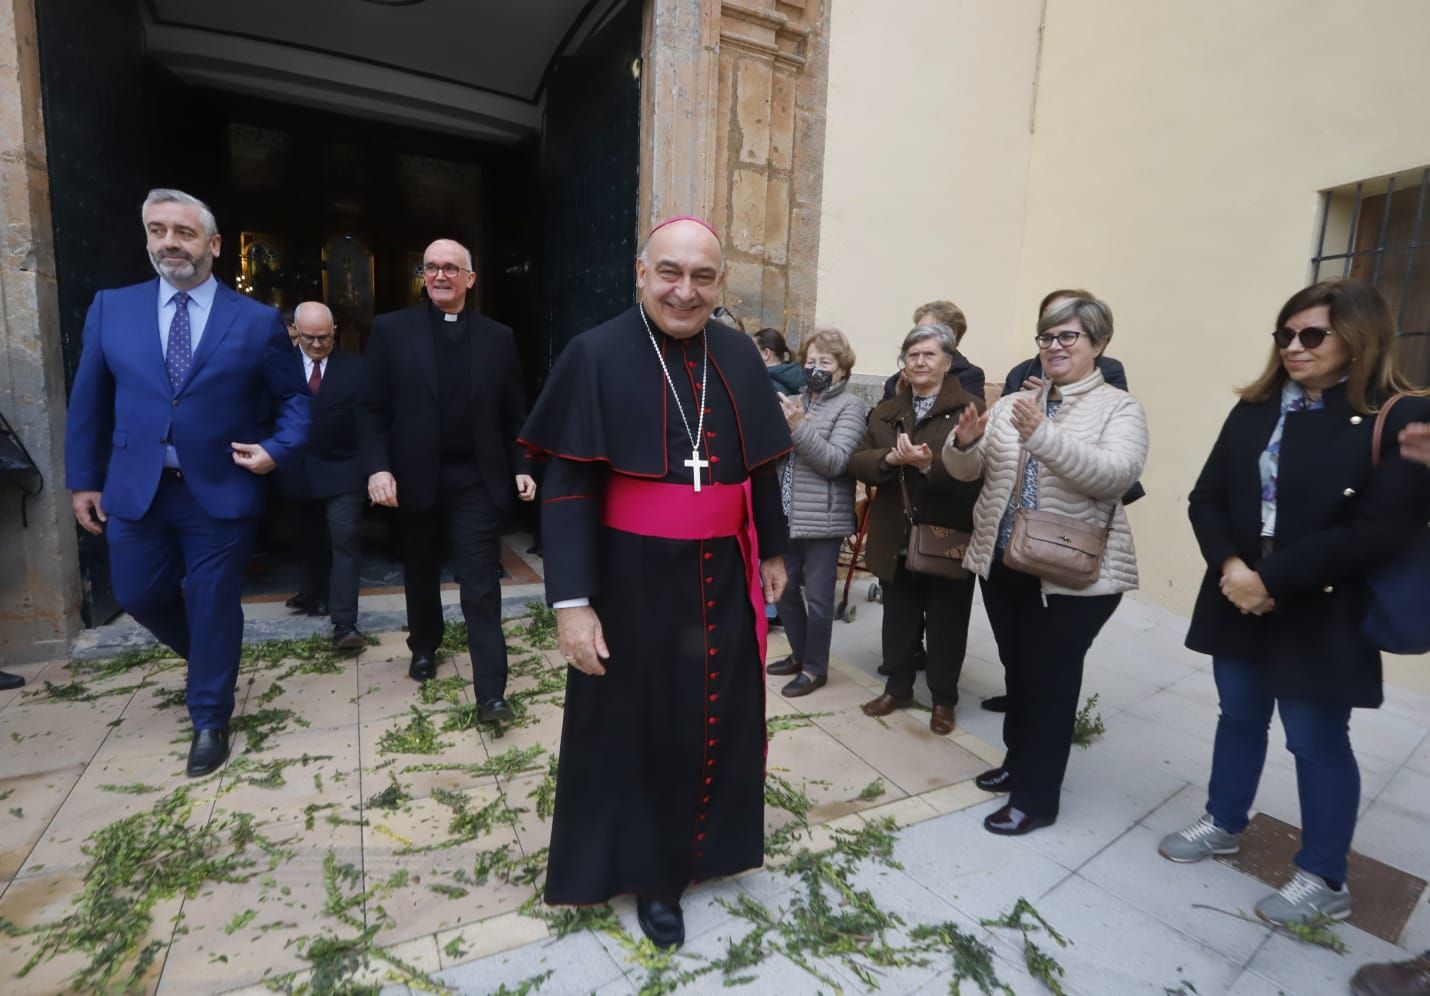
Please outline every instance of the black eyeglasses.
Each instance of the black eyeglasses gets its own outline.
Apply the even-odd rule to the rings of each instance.
[[[434,276],[440,272],[440,273],[449,278],[454,278],[464,272],[468,272],[466,268],[453,263],[439,264],[432,262],[425,262],[422,267],[422,272],[428,276]]]
[[[1272,335],[1279,349],[1287,349],[1298,337],[1302,347],[1309,350],[1313,350],[1322,345],[1327,336],[1335,334],[1334,330],[1321,327],[1309,326],[1298,331],[1287,327],[1283,327],[1274,331]]]
[[[308,345],[313,346],[329,343],[333,341],[334,337],[332,334],[321,336],[312,336],[300,333],[298,337],[300,341]]]
[[[1077,341],[1079,337],[1089,334],[1084,331],[1064,330],[1055,335],[1051,333],[1039,333],[1034,336],[1034,340],[1039,349],[1045,349],[1050,347],[1054,341],[1065,348],[1071,348]]]

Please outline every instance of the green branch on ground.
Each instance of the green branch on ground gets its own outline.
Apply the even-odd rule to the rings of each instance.
[[[1094,692],[1086,701],[1075,717],[1072,742],[1085,749],[1107,731],[1102,717],[1096,707],[1099,700],[1099,694]]]
[[[772,739],[779,733],[812,726],[815,719],[834,715],[828,712],[796,713],[768,717],[766,721],[767,737]]]
[[[886,786],[882,778],[877,778],[863,788],[857,795],[858,800],[863,801],[873,801],[886,794],[887,790]]]
[[[305,753],[298,758],[280,758],[261,762],[246,754],[231,760],[226,767],[228,779],[223,790],[224,794],[235,789],[242,783],[269,789],[283,788],[287,783],[285,772],[289,767],[302,767],[333,759],[333,755],[310,755]]]
[[[389,771],[389,785],[369,798],[366,803],[366,808],[389,811],[395,810],[412,798],[399,783],[394,775]]]
[[[292,710],[264,706],[255,712],[236,715],[230,721],[230,732],[236,734],[241,732],[244,736],[244,752],[260,752],[266,749],[270,740],[280,733],[287,732],[290,721],[302,727],[309,727],[310,723]]]
[[[1043,983],[1046,988],[1057,996],[1066,996],[1060,980],[1064,973],[1062,966],[1050,955],[1037,946],[1030,935],[1040,930],[1048,935],[1058,946],[1065,948],[1071,943],[1055,930],[1025,898],[1019,897],[1011,911],[999,917],[980,920],[981,925],[986,927],[1016,929],[1022,933],[1025,965],[1031,975]]]
[[[537,816],[543,821],[550,820],[553,815],[557,773],[559,765],[559,757],[553,754],[550,758],[547,771],[540,782],[528,793],[527,798],[533,799],[535,803]]]
[[[82,887],[68,914],[54,922],[23,928],[0,918],[0,931],[12,936],[33,935],[36,947],[17,975],[24,978],[36,965],[62,954],[78,953],[91,958],[71,979],[75,987],[102,992],[139,989],[168,941],[149,938],[157,905],[175,897],[193,898],[204,888],[221,883],[241,883],[277,866],[285,852],[258,832],[251,816],[243,812],[204,821],[187,785],[156,802],[151,808],[111,823],[89,837],[82,848],[90,863]],[[262,864],[257,851],[267,856]]]
[[[1343,955],[1348,951],[1347,944],[1331,929],[1340,922],[1321,914],[1304,924],[1274,925],[1240,911],[1234,912],[1204,904],[1193,904],[1193,909],[1202,909],[1223,914],[1263,928],[1269,926],[1273,931],[1303,943],[1327,949]]]
[[[501,754],[479,763],[445,763],[433,762],[408,765],[402,768],[402,773],[435,772],[461,772],[473,777],[485,777],[492,776],[508,778],[539,769],[536,759],[546,752],[539,744],[524,748],[510,748]]]
[[[980,991],[988,996],[1000,991],[1007,996],[1015,996],[1014,991],[998,979],[993,948],[951,922],[935,925],[918,925],[910,931],[909,937],[927,950],[944,950],[950,954],[952,960],[949,996],[961,996],[961,983],[967,981],[977,985]]]
[[[529,620],[525,628],[524,638],[533,648],[541,650],[552,650],[558,647],[555,611],[539,601],[528,601],[525,605],[529,612]]]
[[[549,970],[543,973],[523,979],[517,984],[515,989],[510,989],[503,983],[491,996],[529,996],[533,993],[539,993],[541,985],[554,974],[554,970]]]
[[[454,674],[424,681],[419,686],[419,700],[422,704],[433,705],[443,702],[458,704],[461,700],[461,694],[468,684],[467,678]]]
[[[98,787],[102,790],[119,794],[133,795],[148,794],[162,791],[161,787],[139,782],[124,785],[110,784],[103,784]]]
[[[379,753],[434,754],[439,753],[448,746],[440,739],[429,715],[413,705],[410,709],[412,718],[404,725],[389,728],[382,733],[379,739]]]

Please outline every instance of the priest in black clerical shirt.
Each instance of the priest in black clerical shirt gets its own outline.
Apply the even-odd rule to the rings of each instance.
[[[372,502],[398,508],[402,526],[411,677],[421,682],[434,677],[443,624],[439,582],[444,553],[460,585],[461,608],[467,625],[479,722],[506,721],[512,717],[505,699],[507,659],[500,618],[499,557],[500,532],[514,496],[532,501],[537,489],[515,437],[525,417],[521,373],[512,331],[467,307],[467,297],[476,280],[470,252],[458,242],[442,239],[425,250],[423,272],[429,302],[376,318],[364,355],[363,428],[362,454]]]

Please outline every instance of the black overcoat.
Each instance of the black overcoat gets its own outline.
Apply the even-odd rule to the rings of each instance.
[[[1395,435],[1409,422],[1430,419],[1430,399],[1406,398],[1387,415],[1380,469],[1372,469],[1373,414],[1358,414],[1347,401],[1344,385],[1327,390],[1321,410],[1288,413],[1279,459],[1276,528],[1273,553],[1261,555],[1261,486],[1259,461],[1279,417],[1279,394],[1263,402],[1240,402],[1232,409],[1189,497],[1189,516],[1207,566],[1185,645],[1194,651],[1249,660],[1269,670],[1275,695],[1339,706],[1376,707],[1382,702],[1380,653],[1359,633],[1369,597],[1367,575],[1396,556],[1425,524],[1430,507],[1430,470],[1399,458]],[[1218,584],[1224,560],[1237,555],[1258,572],[1277,606],[1264,616],[1244,615],[1221,594]]]
[[[365,474],[388,471],[396,477],[399,505],[411,511],[435,507],[439,490],[441,421],[437,374],[438,351],[432,337],[432,306],[426,303],[376,317],[364,354],[361,452]],[[531,470],[525,452],[515,441],[525,417],[521,370],[512,329],[472,311],[469,315],[473,448],[485,489],[499,513],[510,508],[514,494],[514,475]]]

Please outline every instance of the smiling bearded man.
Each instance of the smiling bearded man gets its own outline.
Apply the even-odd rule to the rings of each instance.
[[[545,899],[551,904],[594,904],[623,893],[636,893],[641,927],[656,944],[672,948],[685,939],[679,897],[690,882],[758,867],[763,861],[764,724],[763,677],[764,603],[776,601],[783,588],[787,533],[773,464],[792,444],[759,354],[743,334],[709,319],[724,280],[720,241],[705,222],[682,217],[656,226],[635,264],[639,303],[622,315],[575,338],[562,354],[520,438],[550,463],[542,512],[547,597],[556,609],[561,649],[570,663]]]

